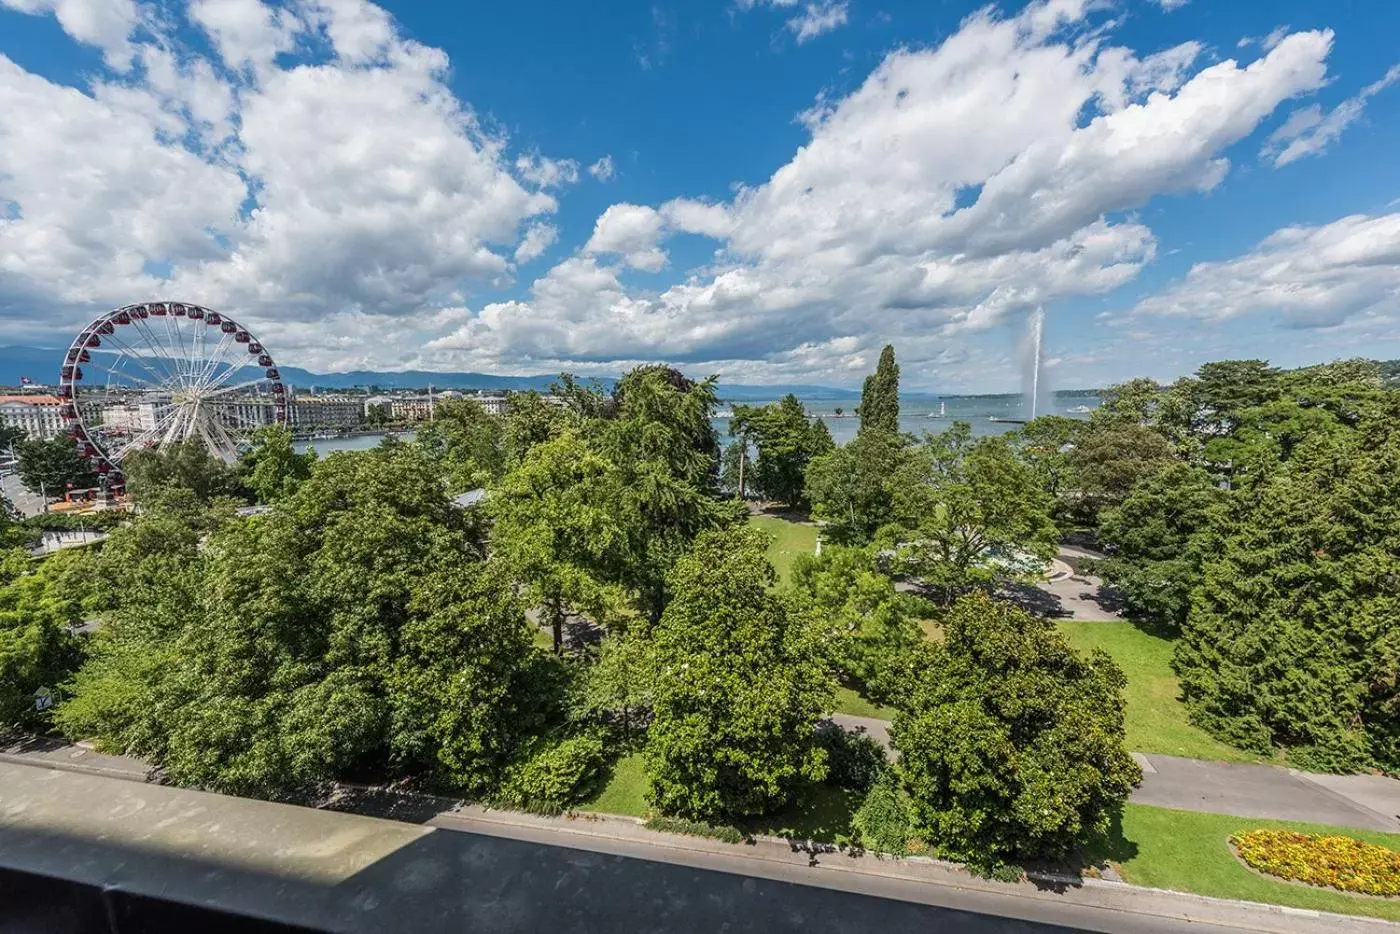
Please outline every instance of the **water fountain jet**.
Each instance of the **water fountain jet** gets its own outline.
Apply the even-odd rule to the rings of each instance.
[[[1028,320],[1028,332],[1026,344],[1026,359],[1023,380],[1026,397],[1025,408],[1027,419],[1034,419],[1040,412],[1043,357],[1043,337],[1045,316],[1044,307],[1037,307],[1031,313]]]

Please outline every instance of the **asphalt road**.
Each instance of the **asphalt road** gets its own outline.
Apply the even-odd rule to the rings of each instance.
[[[526,862],[512,869],[528,879],[535,875],[529,863],[543,858],[539,871],[578,894],[598,888],[609,892],[626,914],[591,918],[581,925],[565,924],[564,930],[870,932],[922,931],[957,934],[1068,934],[1073,931],[1112,934],[1222,934],[1241,931],[1238,920],[1223,926],[1199,920],[1182,920],[1076,903],[1057,893],[1007,885],[994,892],[852,869],[848,857],[836,853],[810,858],[802,853],[782,862],[724,844],[728,852],[680,850],[648,840],[622,840],[559,833],[558,829],[489,824],[452,815],[441,815],[432,822],[440,828],[464,831],[469,837],[496,836],[502,853]],[[416,847],[451,847],[443,835],[418,841]]]

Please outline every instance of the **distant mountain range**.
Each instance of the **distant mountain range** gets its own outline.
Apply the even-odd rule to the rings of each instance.
[[[424,389],[430,385],[436,389],[517,391],[548,390],[559,374],[510,376],[465,372],[443,372],[416,370],[392,372],[365,370],[331,373],[314,373],[297,367],[279,366],[283,380],[299,389],[327,390],[374,387],[385,390]],[[55,382],[62,354],[62,349],[23,347],[0,347],[0,386],[16,386],[24,376],[41,385]],[[726,401],[750,401],[775,399],[787,393],[793,393],[804,399],[836,400],[859,399],[859,390],[808,384],[755,385],[720,382],[720,394]],[[601,382],[612,386],[617,377],[601,377]]]

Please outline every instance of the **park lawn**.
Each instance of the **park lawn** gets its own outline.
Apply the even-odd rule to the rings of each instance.
[[[644,767],[642,754],[638,752],[620,758],[615,763],[610,778],[594,797],[580,805],[579,810],[593,812],[645,818],[647,811],[645,799],[648,783]]]
[[[859,794],[821,785],[814,788],[805,801],[771,817],[758,819],[746,823],[745,828],[749,833],[796,837],[829,842],[849,836],[850,817],[861,802]],[[622,757],[616,762],[609,779],[596,795],[578,807],[582,811],[645,818],[648,812],[645,796],[648,784],[641,752]]]
[[[854,690],[843,685],[838,685],[836,691],[834,712],[855,716],[891,720],[896,713],[894,709],[881,706],[867,699]]]
[[[1139,885],[1224,898],[1239,899],[1316,910],[1400,920],[1400,899],[1351,895],[1334,890],[1272,879],[1247,867],[1236,858],[1227,842],[1232,833],[1263,828],[1276,828],[1314,834],[1344,835],[1400,851],[1400,835],[1314,824],[1246,818],[1126,804],[1121,819],[1106,838],[1092,846],[1087,854],[1096,865],[1110,860],[1126,881]]]
[[[773,836],[829,843],[848,840],[851,834],[850,824],[852,816],[862,803],[861,793],[821,784],[815,787],[806,795],[804,800],[771,817],[760,818],[745,822],[741,828],[752,834]]]
[[[750,524],[768,533],[773,537],[768,550],[768,558],[777,571],[780,584],[790,582],[793,563],[798,554],[814,553],[816,549],[817,529],[815,525],[791,521],[773,516],[760,515],[749,517]]]
[[[1202,759],[1252,763],[1266,761],[1262,757],[1227,746],[1188,722],[1184,704],[1179,699],[1179,683],[1170,665],[1173,650],[1171,641],[1147,633],[1128,622],[1060,621],[1059,629],[1077,650],[1085,652],[1100,647],[1110,655],[1126,675],[1126,743],[1129,750]]]

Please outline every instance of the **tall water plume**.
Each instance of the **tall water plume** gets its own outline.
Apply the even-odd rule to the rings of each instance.
[[[1028,320],[1028,330],[1025,343],[1025,363],[1023,373],[1023,391],[1025,395],[1025,410],[1027,419],[1034,418],[1043,411],[1043,398],[1044,388],[1042,375],[1043,363],[1043,338],[1045,315],[1043,307],[1037,307],[1030,314]]]

